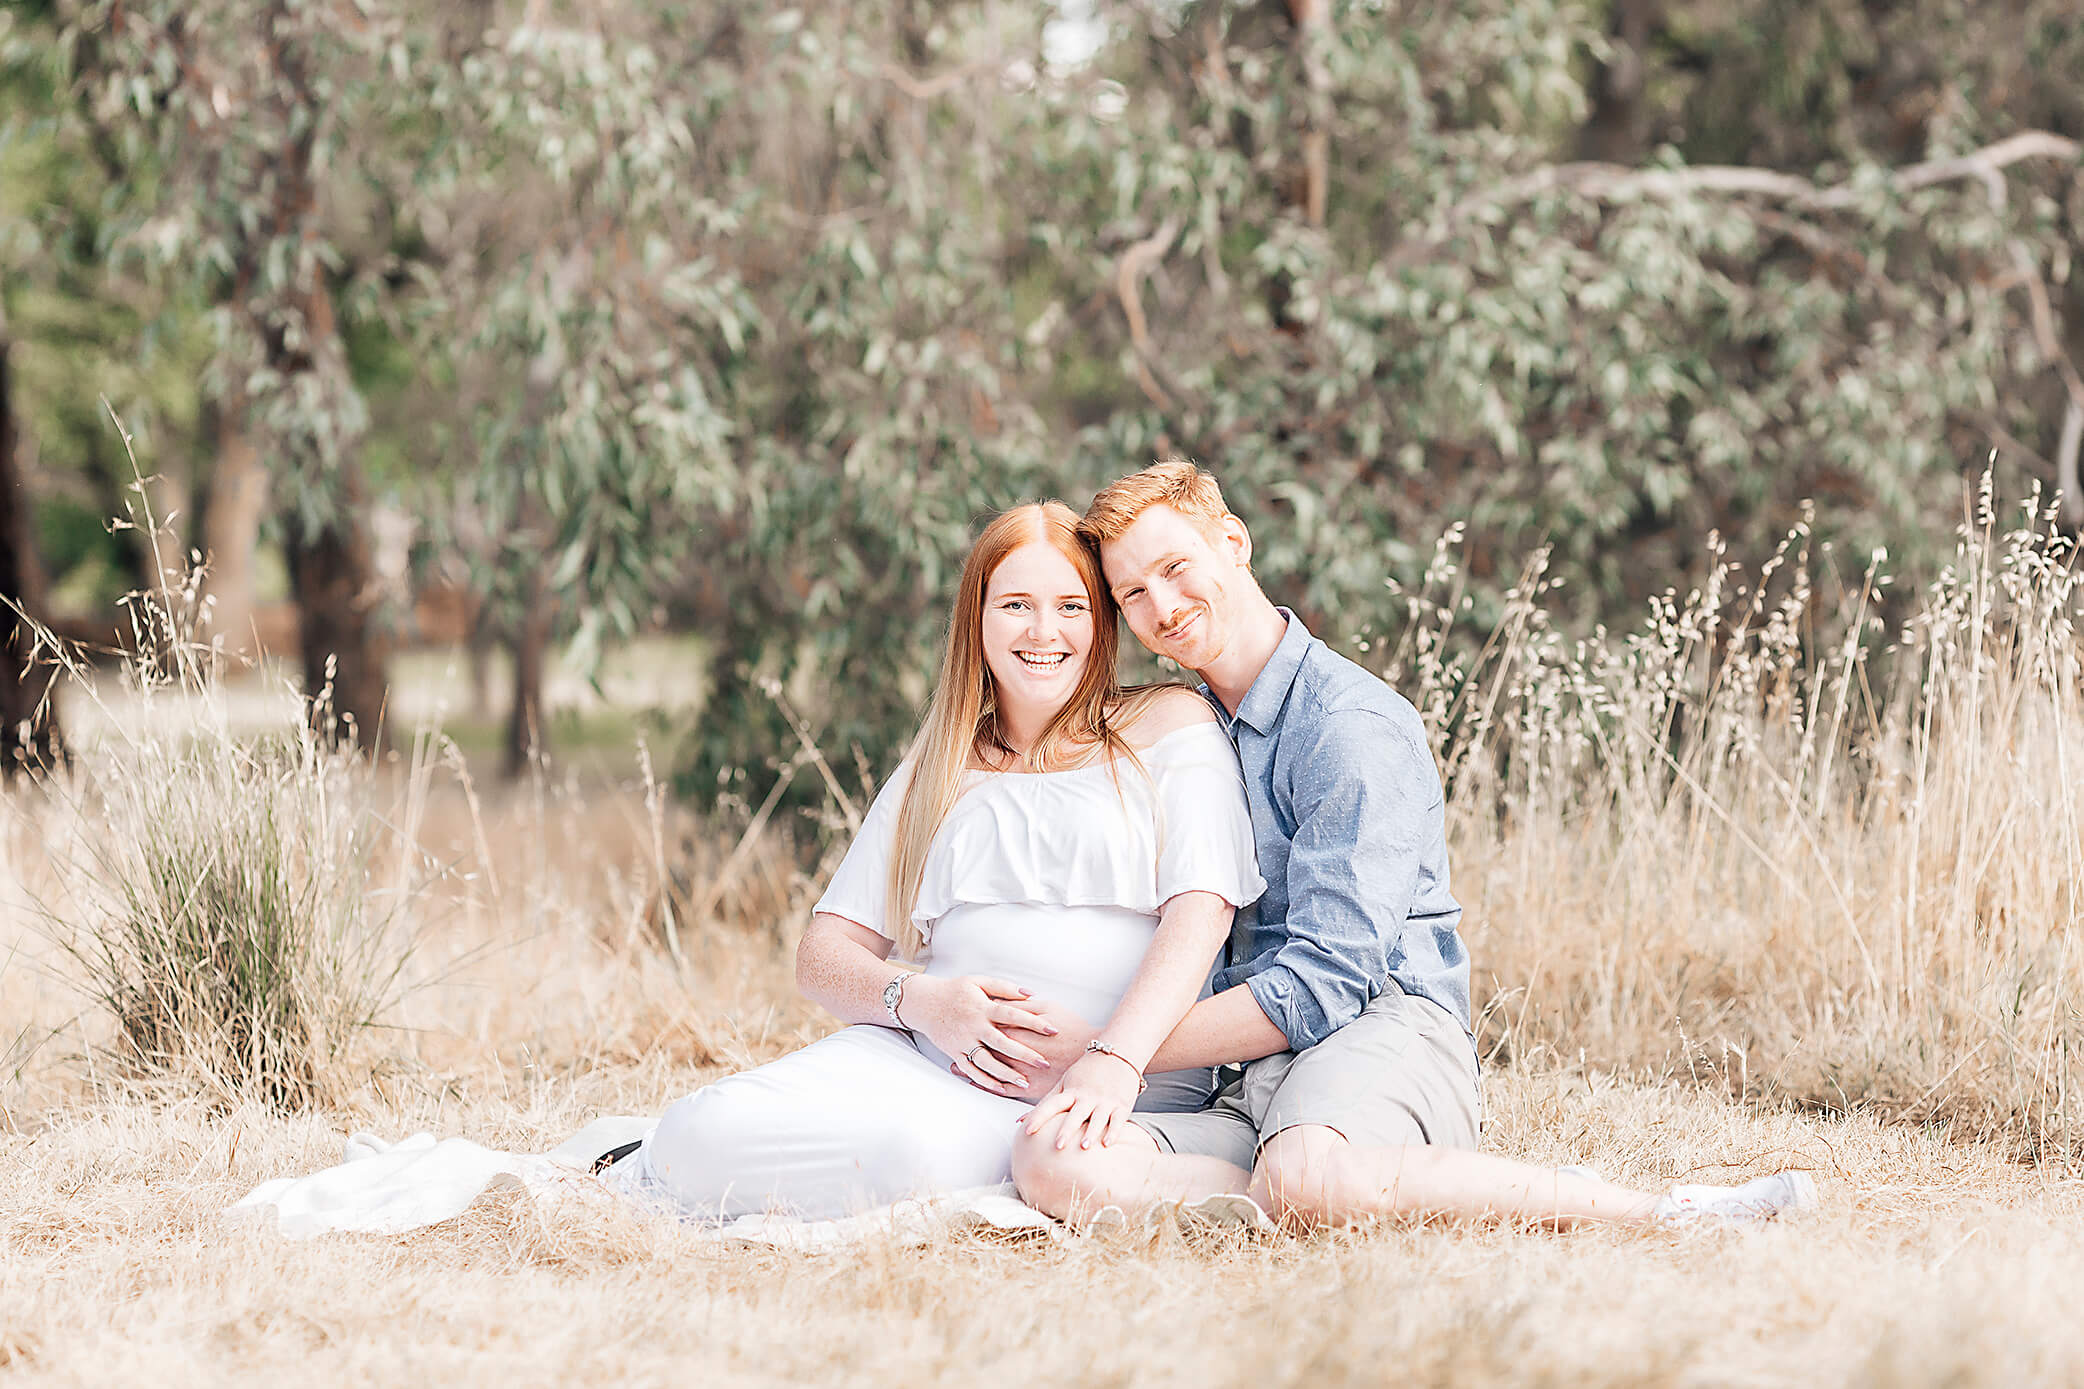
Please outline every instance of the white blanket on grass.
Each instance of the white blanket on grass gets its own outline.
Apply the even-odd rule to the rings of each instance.
[[[300,1239],[328,1233],[396,1234],[427,1227],[458,1216],[489,1190],[518,1189],[542,1206],[642,1198],[620,1196],[590,1173],[591,1164],[603,1152],[643,1137],[655,1119],[620,1116],[598,1119],[559,1147],[542,1154],[502,1152],[461,1138],[438,1139],[424,1132],[394,1143],[363,1132],[348,1138],[341,1164],[307,1175],[266,1181],[226,1211],[228,1217],[271,1221],[282,1236]],[[901,1202],[844,1219],[809,1221],[757,1214],[712,1227],[720,1241],[813,1251],[879,1238],[922,1243],[943,1230],[1060,1233],[1064,1227],[1018,1200],[1008,1184]]]
[[[434,1225],[460,1215],[488,1190],[519,1189],[544,1208],[575,1201],[647,1205],[642,1195],[625,1193],[589,1172],[599,1154],[646,1136],[655,1119],[615,1115],[599,1119],[547,1154],[520,1154],[494,1150],[464,1139],[421,1133],[395,1143],[361,1132],[348,1138],[341,1164],[307,1175],[264,1182],[225,1212],[228,1218],[269,1221],[285,1237],[300,1239],[328,1233],[398,1234]],[[1019,1200],[1010,1183],[900,1202],[842,1219],[804,1220],[757,1214],[707,1227],[720,1242],[816,1252],[875,1240],[922,1244],[944,1233],[1011,1234],[1034,1231],[1054,1240],[1070,1237],[1070,1229]],[[1092,1234],[1149,1234],[1164,1226],[1186,1229],[1226,1226],[1265,1232],[1273,1227],[1261,1209],[1243,1195],[1216,1195],[1181,1206],[1158,1206],[1136,1221],[1110,1206],[1087,1227]],[[677,1210],[651,1204],[652,1214],[675,1215]]]

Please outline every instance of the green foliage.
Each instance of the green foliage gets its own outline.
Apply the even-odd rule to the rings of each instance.
[[[1071,500],[1155,456],[1186,452],[1214,468],[1257,536],[1262,579],[1334,640],[1391,630],[1440,533],[1467,528],[1463,599],[1479,624],[1501,619],[1517,556],[1545,543],[1568,610],[1588,624],[1703,576],[1717,554],[1756,565],[1812,497],[1818,541],[1862,555],[1884,544],[1910,574],[1942,559],[1967,470],[2001,445],[2005,466],[2052,482],[2057,374],[2028,310],[2044,294],[2063,343],[2084,333],[2068,271],[2084,241],[2084,192],[2074,167],[2037,159],[1981,178],[1897,185],[1892,170],[1969,150],[2028,125],[2084,134],[2073,82],[2084,26],[2053,0],[2004,9],[1922,0],[1899,6],[1468,0],[1415,8],[1342,0],[1313,38],[1274,0],[1095,5],[1104,40],[1089,60],[1052,62],[1048,10],[914,0],[623,8],[568,25],[553,6],[489,5],[479,26],[372,3],[355,23],[287,0],[249,0],[206,26],[182,27],[172,6],[85,6],[69,29],[97,80],[73,95],[130,161],[97,238],[132,262],[192,273],[187,292],[217,306],[219,383],[254,393],[297,477],[376,430],[384,469],[509,616],[551,604],[583,652],[668,610],[699,625],[715,654],[713,696],[681,781],[699,794],[749,794],[796,746],[770,687],[873,778],[888,769],[928,687],[951,576],[983,515],[1036,494]],[[260,352],[298,339],[317,282],[339,303],[344,365]],[[1633,144],[1642,179],[1573,162],[1609,126]],[[282,221],[281,151],[312,153],[311,199]],[[1732,190],[1713,162],[1736,160],[1794,181]],[[1329,149],[1321,225],[1310,213],[1316,137]]]
[[[44,500],[39,506],[35,529],[41,557],[53,575],[61,577],[63,587],[73,591],[56,595],[58,608],[105,612],[132,586],[123,581],[129,558],[98,511],[63,497]]]
[[[721,251],[741,231],[735,209],[688,180],[714,112],[705,83],[728,78],[709,63],[678,67],[641,32],[618,44],[573,29],[518,30],[473,52],[442,80],[448,139],[440,194],[447,233],[429,231],[430,250],[467,277],[441,286],[418,320],[427,338],[461,338],[467,434],[481,466],[463,471],[472,524],[493,542],[478,554],[480,580],[507,606],[536,602],[535,585],[547,583],[590,651],[606,633],[629,634],[691,553],[693,515],[728,503],[735,481],[730,455],[740,426],[731,409],[732,373],[760,323]],[[525,235],[458,216],[496,179],[500,196],[528,209],[536,223]]]
[[[119,592],[143,576],[132,554],[105,533],[87,534],[80,522],[101,533],[109,517],[122,515],[122,488],[132,480],[99,402],[104,396],[170,471],[188,472],[198,403],[195,386],[210,353],[199,304],[112,269],[105,257],[117,176],[80,132],[53,116],[60,88],[55,54],[26,31],[28,16],[0,27],[0,102],[14,117],[0,126],[0,320],[12,338],[19,421],[37,472],[62,483],[39,498],[47,570],[61,582],[77,564],[89,566],[77,588],[106,598],[110,580]]]
[[[1296,39],[1279,10],[1261,4],[1102,9],[1115,37],[1088,69],[1050,73],[1033,31],[988,50],[981,11],[949,10],[919,32],[896,5],[887,24],[923,66],[1039,75],[1031,85],[977,80],[924,100],[863,59],[859,10],[843,38],[803,13],[788,34],[824,36],[741,60],[751,92],[812,91],[786,125],[826,207],[816,240],[770,217],[777,179],[748,179],[745,226],[794,251],[780,274],[745,274],[773,354],[740,377],[745,499],[724,523],[721,691],[691,783],[703,787],[791,744],[753,677],[777,677],[880,771],[917,708],[887,691],[924,689],[965,506],[981,513],[1032,495],[1088,491],[1154,456],[1184,451],[1214,468],[1257,533],[1262,579],[1335,640],[1398,626],[1394,585],[1417,581],[1435,536],[1454,523],[1472,534],[1465,598],[1482,621],[1497,619],[1519,554],[1548,543],[1567,608],[1592,621],[1705,572],[1716,530],[1737,562],[1758,563],[1807,498],[1818,499],[1820,541],[1862,555],[1886,543],[1912,573],[1941,557],[1965,467],[1979,465],[1994,431],[2047,439],[2026,388],[2046,367],[2022,332],[2019,307],[1982,288],[2009,238],[2057,268],[2077,230],[2031,194],[1996,208],[1973,180],[1896,194],[1870,166],[1851,205],[1826,213],[1689,186],[1677,151],[1660,156],[1676,190],[1614,196],[1567,186],[1516,194],[1511,177],[1553,163],[1587,115],[1584,74],[1605,43],[1589,10],[1467,0],[1384,23],[1364,4],[1338,8],[1325,57],[1333,164],[1327,226],[1309,226],[1295,190],[1311,99]],[[1149,347],[1130,343],[1116,281],[1126,251],[1174,231],[1143,289]],[[2061,189],[2069,173],[2022,168],[2009,175],[2025,188]],[[1764,4],[1753,23],[1799,27],[1799,17]],[[754,394],[757,366],[790,373]]]
[[[1387,620],[1382,577],[1409,582],[1447,521],[1471,525],[1475,596],[1493,612],[1503,583],[1496,559],[1547,539],[1585,617],[1599,617],[1698,570],[1708,532],[1720,528],[1747,561],[1808,496],[1821,500],[1824,534],[1862,552],[1887,540],[1915,568],[1939,553],[1964,466],[1979,465],[1990,427],[2049,435],[2018,392],[2043,367],[2010,309],[1978,288],[2007,237],[2021,237],[2045,267],[2063,263],[2066,229],[2030,205],[1994,211],[1973,181],[1890,197],[1870,170],[1857,206],[1822,219],[1703,188],[1621,197],[1510,189],[1510,175],[1554,162],[1560,130],[1583,112],[1577,73],[1599,40],[1583,11],[1463,3],[1393,29],[1347,14],[1336,29],[1333,213],[1324,233],[1304,226],[1264,176],[1247,183],[1203,153],[1234,143],[1239,122],[1279,108],[1294,71],[1233,52],[1226,80],[1174,84],[1161,100],[1141,73],[1119,72],[1148,115],[1098,148],[1146,229],[1170,215],[1184,228],[1151,334],[1179,389],[1173,406],[1118,411],[1084,438],[1097,474],[1169,444],[1214,466],[1273,545],[1262,566],[1269,582],[1342,632]],[[1235,33],[1242,17],[1207,5],[1182,22],[1178,46]],[[1206,230],[1216,214],[1259,229],[1235,259]]]

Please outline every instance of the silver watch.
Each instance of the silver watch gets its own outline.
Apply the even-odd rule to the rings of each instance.
[[[899,1016],[898,1008],[902,1000],[905,983],[911,975],[912,971],[904,971],[897,974],[886,986],[882,995],[882,1000],[892,1026],[901,1029],[906,1027]]]

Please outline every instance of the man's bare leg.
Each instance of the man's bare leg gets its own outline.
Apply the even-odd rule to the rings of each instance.
[[[1661,1197],[1583,1174],[1558,1170],[1465,1149],[1426,1146],[1360,1147],[1329,1126],[1301,1125],[1282,1131],[1263,1146],[1248,1189],[1253,1199],[1280,1223],[1293,1229],[1379,1218],[1503,1219],[1562,1228],[1585,1223],[1650,1224]]]
[[[1245,1193],[1251,1174],[1218,1158],[1164,1152],[1149,1133],[1133,1125],[1105,1146],[1056,1148],[1060,1119],[1031,1135],[1022,1129],[1013,1150],[1013,1175],[1017,1190],[1028,1204],[1072,1225],[1085,1225],[1103,1208],[1113,1206],[1133,1215],[1155,1205],[1189,1202],[1220,1193]]]
[[[1327,1126],[1304,1125],[1286,1129],[1265,1144],[1250,1175],[1220,1159],[1167,1153],[1140,1127],[1104,1147],[1056,1149],[1054,1127],[1016,1139],[1013,1162],[1016,1185],[1029,1204],[1076,1225],[1110,1205],[1134,1216],[1156,1205],[1192,1202],[1214,1194],[1243,1192],[1283,1226],[1293,1231],[1386,1218],[1458,1221],[1506,1220],[1561,1229],[1587,1224],[1678,1224],[1701,1217],[1751,1221],[1814,1208],[1817,1192],[1806,1172],[1784,1172],[1739,1186],[1680,1186],[1667,1196],[1632,1189],[1577,1171],[1553,1169],[1471,1150],[1423,1145],[1362,1147]]]

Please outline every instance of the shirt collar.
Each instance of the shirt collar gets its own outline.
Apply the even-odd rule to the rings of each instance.
[[[1283,638],[1246,693],[1234,718],[1210,695],[1227,729],[1234,734],[1236,723],[1245,723],[1263,736],[1267,734],[1283,708],[1313,639],[1305,625],[1287,608],[1277,608],[1288,623]],[[1202,692],[1210,694],[1205,684]]]

